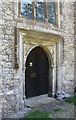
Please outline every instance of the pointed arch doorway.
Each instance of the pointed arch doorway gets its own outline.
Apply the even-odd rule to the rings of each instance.
[[[29,54],[26,61],[26,65],[25,76],[25,92],[26,98],[28,98],[41,95],[46,94],[48,94],[49,74],[49,62],[46,54],[42,48],[38,46],[39,47],[35,47]]]

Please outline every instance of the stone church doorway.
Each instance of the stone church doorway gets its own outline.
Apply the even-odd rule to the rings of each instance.
[[[29,54],[26,61],[26,65],[25,76],[25,94],[27,99],[31,97],[37,96],[45,94],[48,94],[49,74],[49,62],[47,56],[45,52],[42,48],[38,46],[39,47],[35,47]]]

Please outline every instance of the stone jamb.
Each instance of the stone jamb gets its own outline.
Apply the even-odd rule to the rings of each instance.
[[[19,35],[18,42],[19,43],[18,47],[18,51],[17,51],[19,55],[18,57],[18,61],[20,68],[20,70],[23,76],[22,80],[24,81],[22,81],[23,85],[23,89],[22,87],[23,91],[23,98],[26,99],[25,92],[25,71],[26,69],[25,62],[27,59],[27,57],[31,51],[33,49],[38,46],[39,46],[44,50],[47,55],[49,62],[49,67],[50,65],[49,70],[49,90],[48,95],[49,97],[52,96],[54,97],[56,92],[56,78],[57,80],[56,76],[57,78],[56,71],[57,71],[56,64],[56,59],[57,61],[56,56],[56,43],[53,47],[53,51],[49,50],[51,49],[47,47],[49,46],[45,46],[47,45],[44,43],[32,42],[34,43],[30,46],[30,43],[28,43],[30,47],[31,48],[29,48],[27,53],[25,57],[24,56],[24,46],[28,44],[23,40],[23,35],[26,34],[22,31],[18,31]],[[53,53],[53,57],[52,55]]]
[[[20,69],[22,72],[20,73],[23,73],[23,78],[24,78],[23,82],[24,86],[23,91],[23,98],[26,98],[25,93],[25,72],[26,68],[25,64],[24,64],[27,59],[27,57],[31,51],[33,49],[38,46],[40,46],[45,52],[48,58],[49,64],[49,88],[48,95],[49,97],[54,95],[55,94],[54,91],[55,93],[54,86],[56,86],[52,84],[54,83],[53,80],[54,82],[53,75],[53,65],[52,67],[53,63],[52,64],[53,59],[49,49],[43,45],[39,44],[35,44],[30,48],[28,52],[25,60],[24,59],[24,51],[23,53],[24,49],[23,51],[24,48],[23,47],[25,43],[20,41],[22,41],[22,35],[24,34],[20,33],[18,34],[20,34],[20,38],[19,45],[20,46],[19,49],[20,49],[19,52],[19,65],[20,63],[19,67],[20,65]],[[20,43],[21,43],[21,44],[20,45]],[[51,73],[51,74],[50,75],[50,73]]]

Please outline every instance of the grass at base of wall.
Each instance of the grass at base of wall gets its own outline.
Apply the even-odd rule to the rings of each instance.
[[[74,96],[72,96],[65,99],[66,102],[70,103],[74,103],[75,106],[76,104],[76,95]]]
[[[56,108],[52,111],[57,112],[61,112],[63,110],[60,108]]]
[[[32,118],[30,119],[35,118],[49,118],[49,112],[36,111],[30,111],[32,112],[28,112],[25,117],[20,119],[21,120],[26,120],[28,118]]]

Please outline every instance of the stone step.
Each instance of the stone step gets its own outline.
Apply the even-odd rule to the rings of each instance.
[[[42,95],[40,96],[31,98],[26,100],[25,103],[27,107],[33,108],[39,106],[43,104],[45,104],[55,101],[55,99],[51,97],[48,97],[48,95]]]

